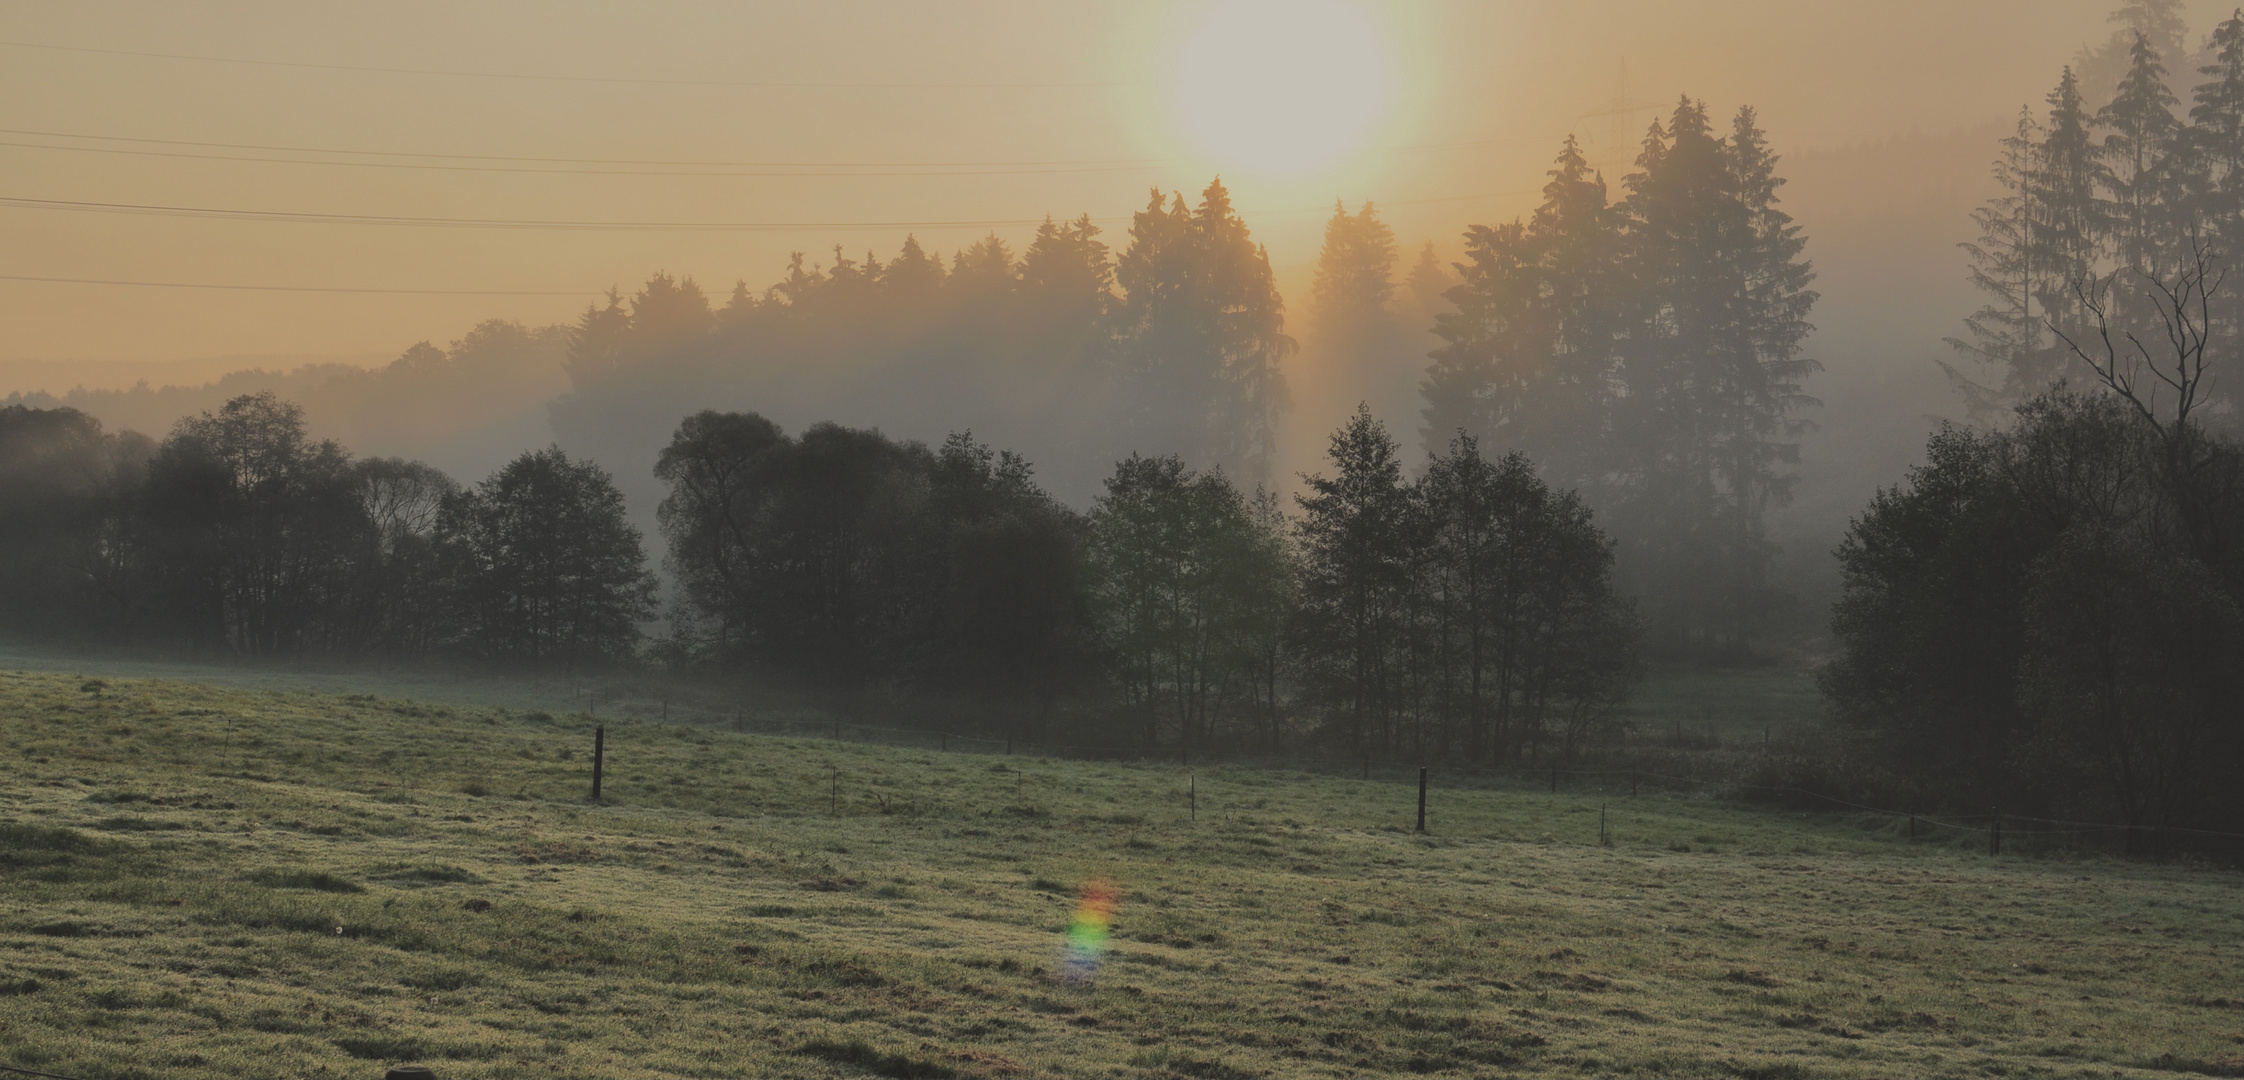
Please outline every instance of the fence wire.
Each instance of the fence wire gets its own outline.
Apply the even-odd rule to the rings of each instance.
[[[2244,841],[2244,833],[2161,825],[2071,821],[1993,810],[1987,813],[1931,815],[1855,802],[1797,786],[1756,784],[1723,778],[1682,776],[1641,769],[1588,769],[1556,767],[1507,767],[1452,764],[1419,766],[1369,756],[1220,754],[1188,747],[1149,748],[1124,745],[1035,742],[983,735],[832,720],[792,720],[749,716],[744,708],[721,713],[702,708],[681,709],[681,717],[743,733],[829,738],[845,742],[844,732],[860,735],[860,741],[952,752],[980,752],[1009,755],[1111,761],[1171,762],[1181,766],[1228,765],[1357,772],[1368,781],[1374,772],[1403,771],[1397,782],[1413,782],[1420,767],[1435,776],[1488,777],[1532,783],[1547,780],[1555,792],[1562,777],[1572,781],[1625,779],[1633,788],[1647,781],[1714,792],[1794,795],[1853,811],[1912,821],[1917,825],[1964,834],[1995,833],[1997,838],[2091,837],[2118,834],[2145,838],[2147,843],[2168,835]],[[648,718],[626,705],[622,714],[635,719]],[[2017,828],[2014,823],[2059,826],[2055,828]]]

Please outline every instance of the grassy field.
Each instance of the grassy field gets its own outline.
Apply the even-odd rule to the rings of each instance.
[[[1588,1075],[1787,1077],[2244,1075],[2244,879],[2226,870],[2088,860],[1987,858],[1972,840],[1911,844],[1883,827],[1681,800],[1436,787],[1430,836],[1414,835],[1408,785],[1223,768],[1188,777],[1178,766],[1056,762],[769,737],[610,718],[607,801],[587,803],[591,722],[578,716],[331,693],[33,672],[0,679],[0,1063],[77,1077],[379,1076],[386,1065],[418,1060],[442,1077]],[[1066,921],[1084,882],[1104,878],[1122,890],[1114,949],[1089,986],[1055,979]],[[1613,844],[1597,844],[1602,800]]]

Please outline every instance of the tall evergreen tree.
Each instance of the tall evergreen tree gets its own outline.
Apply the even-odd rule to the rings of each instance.
[[[1115,271],[1125,294],[1117,312],[1116,334],[1121,350],[1127,429],[1141,449],[1188,451],[1194,461],[1219,467],[1240,478],[1265,479],[1274,453],[1277,419],[1287,400],[1281,365],[1296,345],[1284,332],[1283,305],[1264,249],[1254,243],[1219,179],[1205,188],[1198,208],[1188,208],[1181,194],[1168,198],[1156,189],[1146,209],[1134,216],[1130,242]]]
[[[2217,27],[2211,37],[2211,61],[2199,70],[2208,80],[2194,89],[2189,128],[2183,133],[2190,165],[2184,172],[2188,188],[2186,213],[2204,242],[2231,268],[2244,250],[2244,10],[2237,10]],[[2239,391],[2235,385],[2239,351],[2244,338],[2244,282],[2231,282],[2207,299],[2212,341],[2217,343],[2206,359],[2216,373],[2210,381],[2217,409],[2233,409]]]
[[[1778,599],[1766,586],[1774,550],[1763,535],[1763,514],[1787,498],[1790,478],[1781,467],[1797,459],[1798,410],[1810,404],[1799,383],[1816,365],[1798,355],[1814,295],[1799,233],[1778,207],[1773,167],[1749,108],[1741,111],[1727,140],[1714,133],[1702,104],[1681,100],[1664,131],[1655,124],[1628,185],[1629,334],[1623,362],[1628,393],[1621,410],[1624,491],[1619,496],[1619,531],[1635,556],[1627,560],[1651,602],[1654,622],[1671,641],[1739,648]]]
[[[1575,139],[1569,135],[1550,172],[1541,203],[1528,223],[1468,230],[1464,285],[1450,294],[1456,310],[1436,317],[1435,334],[1443,339],[1428,377],[1426,423],[1421,433],[1429,454],[1438,453],[1460,431],[1532,455],[1553,478],[1570,487],[1599,482],[1610,407],[1618,391],[1618,233],[1603,179],[1591,170]]]
[[[2037,168],[2026,189],[2033,209],[2033,259],[2038,281],[2038,299],[2046,322],[2057,333],[2077,341],[2085,341],[2090,320],[2078,294],[2083,283],[2095,280],[2105,239],[2112,232],[2109,208],[2102,195],[2106,173],[2094,136],[2093,123],[2072,70],[2068,66],[2046,100],[2050,107]],[[2061,376],[2065,354],[2054,348],[2043,354],[2027,354],[2032,367],[2013,370],[2005,383],[2006,397],[2018,402],[2030,398]]]
[[[2028,186],[2039,169],[2040,132],[2029,111],[2022,109],[2013,134],[2004,139],[1992,173],[2002,192],[1971,213],[1981,237],[1960,245],[1970,257],[1969,281],[1987,298],[1985,305],[1965,319],[1967,337],[1948,337],[1945,342],[1974,363],[1994,370],[1998,385],[1989,387],[1955,366],[1941,364],[1975,419],[1997,416],[2006,397],[2004,387],[2017,371],[2045,369],[2053,362],[2044,354],[2054,346],[2047,335],[2040,306],[2035,251],[2035,206]]]
[[[2176,216],[2181,208],[2182,179],[2177,152],[2182,127],[2175,114],[2177,100],[2167,86],[2161,57],[2144,36],[2137,35],[2129,51],[2130,64],[2112,99],[2097,113],[2096,124],[2107,132],[2099,149],[2111,205],[2108,212],[2113,234],[2113,253],[2119,268],[2146,274],[2166,273],[2175,258],[2174,243],[2188,226]]]
[[[1371,334],[1383,330],[1394,291],[1392,275],[1396,249],[1392,229],[1377,218],[1371,203],[1367,202],[1353,215],[1336,201],[1333,216],[1328,219],[1312,288],[1312,320],[1320,335],[1331,337]]]
[[[1392,231],[1367,201],[1353,214],[1337,203],[1329,219],[1313,281],[1310,313],[1313,330],[1307,363],[1327,385],[1342,388],[1326,405],[1358,401],[1369,403],[1375,415],[1396,416],[1412,412],[1419,365],[1394,309],[1394,265],[1396,250]]]

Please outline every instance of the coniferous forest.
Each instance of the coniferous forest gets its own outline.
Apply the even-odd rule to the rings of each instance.
[[[1450,261],[1399,243],[1373,204],[1335,205],[1304,310],[1289,313],[1268,256],[1220,179],[1194,194],[1154,189],[1123,231],[1049,217],[1018,253],[994,235],[943,257],[906,235],[894,253],[797,254],[780,281],[715,297],[694,280],[659,273],[553,329],[489,322],[447,351],[425,344],[355,384],[367,396],[466,382],[492,357],[566,372],[549,420],[557,441],[474,478],[320,439],[286,397],[244,393],[151,438],[66,407],[0,410],[0,611],[16,635],[188,655],[549,672],[658,668],[682,678],[779,688],[837,714],[1114,747],[1444,756],[1494,766],[1577,759],[1623,729],[1630,693],[1650,661],[1752,662],[1800,623],[1796,599],[1774,580],[1770,517],[1790,500],[1819,402],[1813,243],[1783,207],[1784,163],[1749,106],[1724,115],[1682,96],[1648,126],[1625,175],[1604,176],[1570,137],[1557,149],[1531,213],[1465,229]],[[2244,287],[2228,271],[2244,242],[2244,13],[2191,49],[2170,4],[2142,4],[2112,86],[2066,66],[2044,103],[2022,112],[1992,165],[2001,192],[1957,228],[1982,306],[1958,328],[1947,373],[1972,422],[1933,433],[1923,461],[1857,513],[1835,555],[1843,578],[1819,682],[1850,740],[1792,779],[1935,806],[2000,805],[2138,824],[2244,827],[2234,774],[2244,748],[2244,451],[2236,440]],[[1372,390],[1298,484],[1273,464],[1299,335],[1332,364],[1418,344],[1419,395],[1404,412]],[[837,399],[958,419],[938,446],[836,421],[787,429],[771,418]],[[660,498],[648,533],[626,495],[645,488]]]

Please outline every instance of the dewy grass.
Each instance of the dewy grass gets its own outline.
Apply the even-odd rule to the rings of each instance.
[[[413,1060],[445,1077],[1603,1075],[1670,1076],[2134,1076],[2244,1073],[2244,881],[2224,870],[2086,859],[2003,859],[1831,821],[1687,800],[1435,788],[1429,837],[1413,835],[1414,786],[1225,767],[1198,774],[1199,822],[1184,814],[1185,773],[1175,766],[1053,762],[904,750],[607,718],[607,801],[588,804],[590,720],[479,707],[112,678],[0,672],[0,1064],[82,1077],[225,1075],[369,1076]],[[1056,979],[1069,914],[1092,879],[1117,888],[1110,951],[1093,983]],[[1614,846],[1596,845],[1601,800]]]

